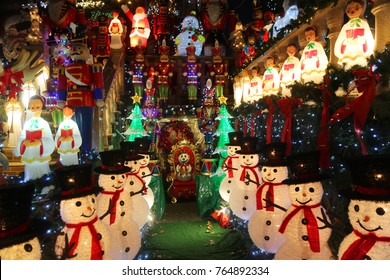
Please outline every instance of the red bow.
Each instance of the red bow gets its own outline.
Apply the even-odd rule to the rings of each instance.
[[[323,92],[323,104],[322,115],[320,125],[320,129],[317,140],[318,148],[320,151],[320,167],[324,169],[330,169],[330,149],[329,145],[330,141],[330,137],[329,130],[330,132],[329,121],[329,105],[330,101],[331,93],[328,88],[329,84],[329,78],[326,74],[324,77],[324,85],[320,88]]]
[[[89,222],[85,223],[73,224],[64,224],[69,228],[73,228],[75,229],[70,241],[69,244],[71,248],[69,252],[69,256],[72,256],[79,243],[80,232],[81,232],[82,227],[88,227],[89,230],[91,234],[91,260],[102,260],[103,251],[100,242],[98,235],[98,233],[94,225],[98,218],[96,216],[94,219]]]
[[[256,194],[257,210],[259,210],[263,209],[263,203],[262,194],[265,187],[268,186],[267,194],[267,198],[269,196],[270,201],[273,202],[274,202],[274,186],[279,186],[284,184],[280,183],[275,183],[267,182],[263,182],[261,186],[258,189]],[[271,203],[270,202],[266,202],[266,207],[265,205],[266,211],[274,211],[274,206],[269,204]]]
[[[250,167],[241,165],[242,171],[240,178],[240,182],[241,181],[245,182],[246,178],[247,171],[250,178],[249,170],[255,177],[255,182],[259,184],[260,182],[258,175],[256,172],[256,168],[258,167]]]
[[[304,211],[304,216],[307,221],[306,227],[307,227],[309,246],[310,244],[310,249],[314,252],[320,252],[319,233],[317,220],[313,213],[311,209],[314,208],[320,207],[320,203],[310,206],[302,206],[292,205],[295,209],[292,210],[284,219],[279,229],[280,234],[281,233],[285,233],[284,232],[287,226],[290,221],[296,214],[302,210]]]
[[[268,97],[266,100],[266,102],[268,106],[268,114],[266,118],[266,143],[268,144],[272,142],[272,124],[274,115],[273,115],[275,111],[275,107],[272,99]]]
[[[6,92],[6,90],[9,90],[9,98],[15,97],[17,92],[21,92],[22,90],[20,87],[23,83],[22,79],[24,76],[23,72],[19,71],[20,72],[12,73],[11,67],[8,67],[4,68],[4,75],[0,78],[0,82],[2,82],[2,92]],[[11,80],[13,79],[16,83],[15,83]]]
[[[286,156],[290,155],[292,148],[292,138],[291,134],[292,130],[292,117],[294,110],[297,105],[300,106],[302,103],[301,99],[295,98],[283,98],[279,100],[278,99],[277,103],[280,109],[280,111],[281,115],[285,117],[285,123],[283,129],[281,138],[281,142],[283,142],[287,143],[286,152]]]
[[[362,92],[362,95],[348,103],[347,105],[337,110],[330,119],[330,125],[334,124],[346,118],[354,112],[354,129],[361,147],[363,156],[367,154],[367,150],[363,141],[361,138],[363,128],[364,128],[369,111],[372,103],[375,97],[376,90],[376,86],[379,81],[380,77],[370,70],[363,69],[361,70],[357,70],[352,72],[356,79],[355,83],[357,88],[359,92]]]
[[[374,233],[363,234],[356,230],[353,231],[359,238],[350,245],[341,258],[341,260],[363,260],[365,255],[366,255],[375,244],[378,241],[386,242],[390,242],[390,237],[379,237]]]
[[[112,191],[101,191],[102,194],[110,194],[112,195],[112,199],[111,201],[112,205],[112,209],[110,211],[110,225],[114,223],[116,218],[116,210],[117,202],[119,198],[120,194],[121,193],[125,190],[124,189],[123,187],[122,189],[111,192]]]

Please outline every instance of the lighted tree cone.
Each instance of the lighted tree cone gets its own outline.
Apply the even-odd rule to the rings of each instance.
[[[25,164],[24,173],[24,180],[26,181],[40,178],[41,177],[50,172],[49,162],[51,159],[51,155],[54,150],[54,141],[50,127],[47,121],[40,117],[44,104],[44,100],[39,96],[32,96],[29,102],[29,109],[27,112],[27,117],[32,117],[25,122],[16,146],[12,153],[17,157],[21,156],[21,161]]]
[[[100,219],[107,227],[111,237],[111,242],[108,254],[114,259],[121,260],[127,260],[134,259],[138,253],[141,246],[141,236],[138,224],[130,217],[133,210],[132,198],[124,190],[124,184],[126,180],[126,173],[131,169],[123,166],[124,158],[122,151],[118,150],[109,151],[101,152],[102,166],[94,169],[99,175],[98,180],[98,184],[103,190],[97,195],[98,203],[97,213]]]
[[[60,161],[61,165],[66,166],[75,165],[79,164],[78,156],[79,148],[82,144],[82,140],[80,132],[77,123],[71,119],[74,114],[73,108],[69,106],[65,106],[63,110],[64,114],[65,120],[61,122],[56,133],[55,138],[55,144],[58,152],[60,156]]]
[[[222,180],[219,189],[219,193],[221,197],[224,201],[229,202],[229,200],[232,190],[235,186],[236,182],[235,177],[239,176],[238,175],[238,171],[240,166],[238,151],[241,150],[241,144],[243,133],[241,132],[231,132],[227,135],[229,135],[229,143],[226,143],[228,155],[224,160],[222,164],[222,169],[226,176]]]
[[[339,247],[338,254],[338,258],[344,260],[390,260],[390,221],[389,217],[390,201],[390,178],[389,155],[368,155],[357,158],[353,158],[349,165],[351,173],[352,184],[351,189],[342,195],[350,199],[348,207],[348,215],[353,231],[346,236],[342,241]]]
[[[288,157],[288,165],[291,171],[292,176],[288,179],[284,180],[283,183],[288,185],[291,205],[287,210],[278,231],[284,234],[286,240],[275,254],[275,259],[280,260],[300,260],[304,259],[313,260],[328,260],[334,257],[329,247],[328,243],[332,230],[330,226],[325,223],[330,221],[325,209],[322,207],[321,202],[324,191],[321,181],[328,177],[319,173],[319,152],[315,151],[295,155]]]
[[[301,68],[301,78],[304,83],[311,82],[318,84],[322,83],[328,64],[328,59],[324,50],[323,46],[319,43],[315,41],[317,35],[314,28],[308,27],[305,31],[305,38],[308,43],[304,49],[300,60]]]
[[[374,39],[370,28],[366,20],[362,18],[364,13],[364,1],[349,1],[346,7],[346,13],[350,20],[343,26],[335,43],[334,52],[335,56],[339,58],[338,64],[345,65],[345,69],[350,69],[352,66],[357,65],[364,67],[368,65],[368,58],[373,54],[374,48]]]
[[[129,127],[124,133],[124,135],[127,135],[128,139],[126,140],[130,141],[134,141],[137,137],[138,138],[145,136],[146,136],[146,132],[143,126],[142,120],[146,119],[142,113],[139,104],[141,97],[136,95],[132,97],[135,101],[134,107],[132,112],[128,118],[126,119],[130,119],[131,123]]]
[[[75,260],[94,260],[111,259],[108,253],[110,247],[111,237],[106,225],[98,218],[97,211],[98,207],[97,194],[102,188],[92,186],[92,170],[90,165],[76,166],[72,166],[60,168],[55,170],[56,176],[61,192],[58,196],[60,200],[60,215],[62,220],[65,224],[61,231],[57,237],[55,245],[55,252],[58,259]]]
[[[291,205],[289,194],[288,186],[281,182],[288,178],[288,168],[285,159],[285,155],[286,147],[285,143],[271,143],[266,146],[264,150],[265,157],[265,161],[259,163],[261,166],[261,177],[263,182],[257,190],[256,201],[256,211],[249,220],[248,225],[248,232],[253,243],[259,248],[269,253],[276,253],[280,247],[285,241],[285,236],[279,232],[279,228],[283,220],[285,213],[285,209],[288,209]],[[273,204],[280,206],[276,208]]]
[[[239,156],[240,167],[235,178],[235,187],[232,189],[229,200],[229,204],[231,209],[236,216],[244,220],[249,220],[250,218],[256,210],[256,194],[258,186],[262,183],[260,170],[258,166],[259,160],[259,152],[256,147],[258,140],[256,137],[244,137],[243,142],[241,146],[241,150],[237,152]]]
[[[22,131],[22,119],[23,107],[22,103],[15,98],[10,98],[10,100],[6,103],[5,103],[4,107],[7,114],[8,137],[8,138],[6,142],[5,143],[6,146],[11,147],[15,147]]]

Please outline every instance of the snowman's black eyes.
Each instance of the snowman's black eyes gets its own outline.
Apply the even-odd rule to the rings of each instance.
[[[115,180],[115,176],[111,176],[111,180]]]
[[[137,163],[137,161],[134,161],[135,166]]]
[[[273,169],[273,172],[276,173],[277,173],[278,170],[277,169]]]
[[[376,213],[381,216],[385,214],[385,210],[383,208],[379,207],[376,209]]]
[[[266,172],[267,170],[267,168],[263,168],[263,172]]]
[[[125,179],[125,175],[123,173],[122,178]]]
[[[32,245],[28,243],[24,245],[24,250],[27,252],[31,252],[33,249]]]
[[[130,163],[127,161],[125,161],[124,164],[127,165]]]
[[[309,190],[311,193],[314,193],[314,188],[312,187],[310,187]]]
[[[79,207],[83,204],[79,201],[78,201],[74,204],[78,207]]]
[[[300,191],[300,188],[299,187],[295,187],[295,191],[298,192]]]
[[[255,157],[253,156],[249,157],[252,159]]]
[[[239,149],[237,147],[233,149],[236,151]]]
[[[91,203],[95,203],[95,198],[92,197],[91,201],[93,202]]]
[[[243,156],[243,159],[247,158],[245,157],[247,156]]]
[[[360,209],[358,205],[355,205],[354,208],[355,212],[359,212]]]

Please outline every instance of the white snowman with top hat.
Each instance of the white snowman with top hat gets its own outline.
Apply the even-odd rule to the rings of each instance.
[[[124,190],[131,198],[133,206],[133,210],[131,216],[133,220],[137,223],[140,229],[148,222],[150,213],[150,209],[148,201],[145,198],[147,192],[151,192],[147,187],[144,180],[138,175],[140,167],[140,160],[144,158],[139,155],[135,142],[123,141],[125,142],[121,142],[121,149],[125,156],[125,160],[124,165],[130,168],[130,171],[126,173],[126,180],[124,184]]]
[[[182,24],[182,29],[175,39],[175,42],[177,46],[177,54],[181,56],[187,56],[187,52],[186,48],[192,44],[196,47],[195,55],[200,57],[205,39],[199,27],[199,21],[195,16],[195,12],[193,12],[184,18]]]
[[[258,186],[262,183],[260,170],[258,166],[259,160],[259,150],[257,149],[258,139],[255,137],[244,137],[242,143],[240,152],[238,150],[240,166],[237,173],[237,176],[235,177],[236,185],[232,190],[229,200],[229,204],[232,211],[236,216],[244,220],[249,220],[255,211],[256,209],[256,193]]]
[[[132,219],[131,215],[133,211],[133,206],[131,198],[124,190],[124,185],[126,178],[126,172],[130,172],[130,168],[124,166],[124,157],[122,150],[100,151],[102,165],[93,170],[99,174],[98,179],[98,184],[103,190],[97,195],[98,203],[97,211],[99,218],[107,227],[111,236],[111,244],[109,254],[113,259],[122,260],[134,259],[138,253],[141,246],[141,236],[138,224]]]
[[[109,253],[111,238],[110,234],[105,224],[98,218],[98,208],[97,195],[101,190],[101,188],[92,184],[92,168],[90,164],[85,165],[76,165],[64,167],[55,170],[55,176],[57,180],[57,185],[60,189],[60,193],[52,198],[60,200],[60,215],[62,220],[65,224],[59,235],[57,237],[55,245],[55,252],[58,259],[75,260],[96,260],[111,259]]]
[[[237,175],[240,164],[239,161],[239,157],[237,153],[241,148],[241,143],[243,136],[243,132],[230,132],[228,135],[229,139],[229,143],[226,144],[228,153],[227,157],[224,160],[222,164],[222,169],[226,176],[222,180],[220,185],[219,192],[221,197],[224,201],[228,202],[230,197],[231,192],[234,187],[236,183],[235,179],[234,179]]]
[[[319,166],[320,156],[319,151],[310,151],[289,156],[287,159],[291,174],[288,179],[283,181],[289,188],[289,194],[291,205],[287,210],[280,226],[279,231],[285,235],[285,241],[280,247],[275,255],[275,259],[282,260],[328,260],[333,258],[333,255],[328,244],[332,229],[326,221],[330,220],[325,210],[321,204],[324,191],[321,181],[328,178],[325,174],[321,174]]]
[[[261,175],[262,183],[257,190],[256,201],[256,211],[249,220],[248,225],[248,231],[251,239],[257,247],[269,253],[276,253],[285,240],[284,235],[278,231],[283,219],[285,212],[291,205],[288,186],[282,183],[288,176],[288,170],[286,158],[286,144],[281,142],[274,143],[266,144],[264,148],[264,154],[265,160],[260,162],[261,168]]]
[[[37,219],[31,219],[32,203],[34,189],[34,185],[30,182],[22,184],[12,184],[4,181],[4,183],[0,185],[0,237],[0,260],[41,260],[41,245],[38,237],[45,229],[43,222]]]
[[[390,155],[367,155],[351,160],[350,168],[352,183],[352,190],[345,195],[350,198],[348,209],[349,222],[354,230],[344,237],[339,247],[338,254],[338,258],[342,260],[390,260],[390,167],[389,163],[390,159]]]

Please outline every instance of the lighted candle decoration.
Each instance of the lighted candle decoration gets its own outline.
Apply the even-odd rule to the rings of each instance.
[[[299,82],[301,77],[300,60],[295,56],[298,50],[295,44],[289,44],[286,49],[288,56],[279,72],[280,76],[280,83],[281,91],[283,96],[290,97],[291,95],[291,89],[287,87],[289,86],[296,82]]]
[[[263,75],[261,88],[262,86],[262,95],[265,96],[275,95],[279,92],[280,82],[279,74],[275,67],[275,61],[274,57],[268,57],[266,61],[266,69]]]
[[[37,179],[50,172],[49,162],[51,159],[51,155],[54,150],[54,142],[51,130],[48,122],[41,117],[42,110],[44,107],[45,102],[43,96],[36,95],[31,97],[28,105],[27,118],[31,116],[24,124],[23,129],[13,153],[17,157],[21,156],[21,161],[25,164],[24,180],[26,181],[34,179]]]
[[[305,38],[308,43],[304,49],[300,60],[301,66],[301,78],[304,83],[311,82],[319,84],[323,81],[323,76],[325,75],[325,71],[328,65],[328,59],[325,52],[323,47],[320,43],[316,42],[317,33],[314,27],[310,26],[304,30]]]
[[[234,103],[235,107],[239,107],[241,104],[243,96],[243,91],[241,81],[240,75],[239,77],[238,75],[234,77],[233,89],[234,93]]]
[[[335,43],[334,52],[335,56],[339,58],[338,64],[345,65],[345,69],[350,69],[352,66],[357,65],[366,67],[368,58],[373,54],[374,46],[374,39],[369,26],[366,20],[362,18],[364,13],[365,1],[355,0],[347,1],[346,9],[346,13],[349,19],[349,20],[343,27]]]
[[[132,13],[126,4],[121,6],[121,7],[123,11],[132,23],[132,28],[130,32],[130,47],[134,47],[138,44],[138,40],[140,39],[142,40],[142,44],[145,48],[147,45],[147,41],[150,35],[150,26],[147,13],[146,12],[145,8],[140,6],[136,8],[135,13],[135,14]]]
[[[110,23],[108,29],[111,38],[110,47],[113,49],[121,49],[123,45],[122,43],[122,39],[123,27],[121,21],[118,19],[119,13],[115,11],[112,14],[113,18]]]
[[[244,69],[241,73],[241,77],[242,93],[242,101],[246,103],[248,103],[251,101],[250,96],[250,91],[251,81],[248,70]]]
[[[79,149],[82,143],[82,138],[78,126],[76,122],[72,120],[74,113],[74,108],[70,105],[66,105],[63,109],[64,120],[59,125],[55,138],[55,144],[58,152],[60,156],[59,160],[60,160],[61,165],[66,166],[79,164],[78,155]]]
[[[250,83],[250,95],[249,100],[252,102],[258,101],[262,96],[262,79],[259,72],[259,67],[254,67],[251,69],[252,77]]]

